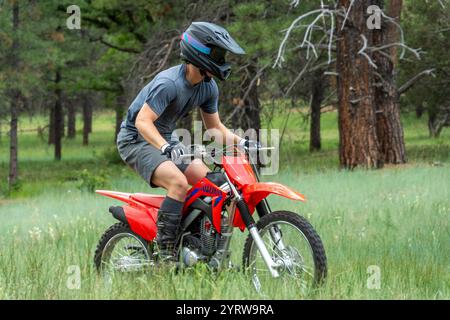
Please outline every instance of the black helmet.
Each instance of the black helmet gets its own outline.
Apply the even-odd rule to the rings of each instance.
[[[245,54],[245,52],[228,33],[225,29],[215,24],[206,22],[193,22],[186,31],[182,34],[180,43],[182,59],[192,64],[197,67],[203,72],[207,71],[222,80],[227,79],[231,71],[231,65],[225,61],[226,52],[229,51],[235,54]]]

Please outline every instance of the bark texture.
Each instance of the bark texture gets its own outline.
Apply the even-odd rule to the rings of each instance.
[[[340,167],[352,169],[358,166],[369,168],[378,168],[382,165],[376,129],[376,116],[372,101],[373,95],[371,73],[369,62],[363,55],[358,53],[363,46],[362,34],[369,40],[372,36],[366,25],[366,8],[371,4],[368,0],[354,1],[345,27],[341,30],[343,18],[339,18],[337,27],[339,40],[337,44],[337,69],[339,74],[338,85],[338,111],[340,142]],[[344,7],[348,10],[351,0],[339,0],[339,6]]]
[[[89,135],[92,129],[92,107],[89,99],[87,95],[88,94],[83,94],[82,98],[83,128],[83,145],[87,146],[89,143]]]
[[[403,130],[400,118],[400,111],[398,93],[396,82],[395,66],[397,59],[397,52],[394,47],[386,51],[380,51],[374,52],[373,57],[374,61],[377,66],[377,72],[374,81],[374,102],[376,107],[377,123],[377,133],[380,146],[380,151],[383,163],[397,164],[406,163],[406,154]],[[398,42],[398,32],[396,26],[383,20],[382,28],[378,30],[373,30],[373,46],[378,47],[392,43]],[[402,1],[396,0],[390,0],[390,12],[393,17],[400,17]],[[384,0],[373,0],[374,3],[383,9],[384,7]]]

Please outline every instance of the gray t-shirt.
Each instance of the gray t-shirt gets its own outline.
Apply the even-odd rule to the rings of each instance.
[[[193,86],[186,78],[185,74],[186,64],[181,64],[163,71],[157,74],[154,79],[143,88],[129,107],[126,118],[122,123],[121,128],[125,127],[131,135],[137,135],[138,131],[135,126],[135,122],[138,112],[146,102],[150,107],[159,117],[154,123],[160,134],[168,141],[170,141],[172,132],[176,129],[176,124],[178,120],[189,112],[195,107],[199,106],[205,113],[214,113],[218,111],[218,88],[216,83],[213,79],[209,82],[203,81]]]

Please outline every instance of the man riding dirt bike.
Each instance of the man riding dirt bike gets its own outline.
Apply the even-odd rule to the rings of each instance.
[[[139,173],[151,186],[161,187],[167,190],[167,195],[158,212],[158,232],[156,240],[159,248],[159,255],[162,260],[173,260],[174,246],[181,219],[181,215],[186,193],[189,187],[205,176],[210,170],[204,163],[198,160],[188,164],[179,160],[180,155],[186,152],[186,148],[177,138],[172,136],[177,121],[198,105],[201,109],[201,114],[206,128],[219,130],[225,140],[243,144],[245,140],[235,135],[221,123],[218,113],[218,88],[213,76],[225,81],[230,74],[231,66],[224,61],[227,51],[237,54],[244,54],[244,50],[237,44],[225,29],[212,23],[194,22],[183,34],[180,41],[181,57],[185,63],[160,72],[152,81],[141,90],[128,109],[127,116],[118,135],[117,144],[120,155],[125,162]]]
[[[244,50],[233,39],[225,29],[212,23],[194,22],[182,35],[180,40],[181,56],[184,63],[161,72],[141,90],[131,105],[118,135],[117,144],[121,158],[141,175],[151,187],[161,187],[167,189],[167,195],[135,194],[100,190],[96,192],[126,202],[125,206],[111,207],[110,212],[121,222],[109,228],[101,238],[95,254],[95,262],[98,270],[110,265],[115,270],[128,271],[163,262],[177,262],[186,266],[192,266],[198,262],[205,262],[214,269],[226,268],[230,261],[230,243],[233,228],[248,229],[250,234],[244,246],[244,267],[252,270],[252,281],[258,291],[265,274],[271,279],[286,275],[284,289],[298,283],[298,287],[305,290],[307,278],[311,284],[319,284],[326,275],[326,256],[320,238],[307,220],[293,212],[283,211],[272,212],[266,198],[270,194],[275,194],[294,200],[305,201],[303,195],[281,184],[260,182],[255,164],[250,162],[250,152],[264,150],[259,143],[237,136],[223,125],[218,114],[218,87],[212,76],[225,81],[230,74],[231,66],[225,60],[225,53],[244,54]],[[190,150],[179,141],[173,133],[177,120],[198,106],[206,129],[216,131],[223,141],[213,141],[228,144],[222,151],[206,152],[204,146],[194,146]],[[200,160],[210,156],[214,166],[213,172]],[[256,210],[260,219],[257,224],[252,216]],[[123,239],[127,239],[124,245],[118,245]]]

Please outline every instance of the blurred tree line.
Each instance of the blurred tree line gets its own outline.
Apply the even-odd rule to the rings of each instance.
[[[220,83],[220,110],[222,120],[232,128],[260,129],[262,119],[266,119],[269,126],[276,106],[282,104],[287,119],[293,109],[308,106],[305,119],[310,122],[310,151],[321,150],[320,114],[331,108],[338,108],[343,99],[338,77],[346,65],[349,77],[358,82],[350,61],[339,64],[346,55],[339,43],[328,44],[331,28],[341,38],[348,37],[349,44],[361,49],[362,41],[358,34],[350,35],[358,14],[362,14],[361,25],[367,18],[366,7],[374,4],[380,6],[385,12],[398,15],[397,23],[401,24],[409,47],[425,50],[420,60],[409,57],[394,61],[386,60],[385,56],[398,57],[397,47],[371,54],[371,58],[383,67],[373,73],[373,78],[380,74],[384,82],[378,95],[391,113],[415,111],[420,118],[426,113],[431,135],[438,136],[443,127],[450,122],[449,76],[450,6],[446,1],[397,0],[331,1],[326,4],[311,0],[307,1],[269,0],[264,1],[116,0],[77,0],[73,1],[27,0],[0,1],[0,123],[0,133],[10,132],[10,167],[9,184],[13,185],[18,176],[17,160],[20,143],[17,137],[18,116],[42,114],[48,115],[48,125],[37,130],[54,146],[56,160],[61,160],[64,139],[73,139],[77,133],[76,116],[83,119],[83,144],[88,145],[94,110],[111,109],[116,113],[115,130],[116,135],[129,104],[137,92],[159,72],[180,62],[178,44],[180,35],[192,21],[206,20],[225,26],[246,51],[247,55],[240,57],[229,57],[234,66],[231,79]],[[310,16],[292,31],[289,44],[283,55],[282,68],[273,67],[279,48],[287,29],[295,18],[321,7],[335,8],[337,21],[332,25],[329,20],[311,28],[310,42],[314,42],[314,49],[300,45],[309,24],[314,22],[315,16]],[[393,151],[383,145],[382,138],[377,149],[387,149],[377,158],[380,162],[405,163],[403,136]],[[66,21],[73,13],[66,10],[72,4],[79,6],[81,13],[81,26],[80,30],[67,28]],[[390,34],[375,31],[368,35],[371,45],[383,45],[384,37],[400,37],[399,32]],[[191,129],[193,121],[198,119],[199,114],[195,112],[181,120],[180,126]],[[348,163],[341,158],[341,163],[345,168],[363,164],[364,160],[354,159]],[[387,127],[383,132],[402,131],[399,116],[393,127]],[[355,127],[360,122],[362,131],[367,123],[354,121],[348,112],[348,119]],[[356,7],[345,17],[338,9]],[[360,54],[358,62],[368,64]],[[326,29],[325,33],[315,32],[321,28]],[[360,144],[367,144],[363,138]]]

